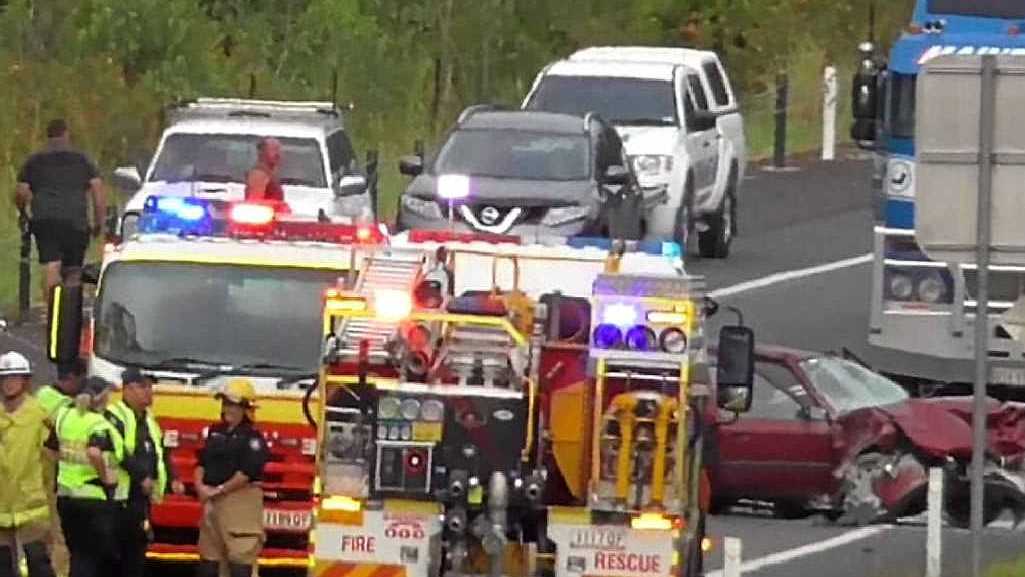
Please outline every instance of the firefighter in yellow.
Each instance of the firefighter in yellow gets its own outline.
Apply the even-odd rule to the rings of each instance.
[[[44,479],[44,471],[40,451],[49,434],[46,411],[29,393],[32,370],[29,361],[19,353],[13,351],[0,356],[0,385],[3,397],[3,410],[0,414],[0,506],[0,577],[13,577],[18,574],[17,553],[19,546],[25,555],[29,577],[53,577],[54,573],[47,549],[46,542],[51,520]]]
[[[104,416],[111,388],[110,382],[98,377],[88,377],[72,405],[58,410],[51,447],[59,451],[57,484],[58,508],[65,540],[70,553],[70,577],[109,577],[119,574],[120,548],[118,523],[122,517],[129,490],[129,475],[121,466],[124,455],[124,441],[116,429]]]
[[[255,392],[251,380],[236,378],[229,381],[217,396],[222,402],[221,422],[211,427],[205,445],[200,453],[194,479],[197,494],[203,505],[198,547],[201,558],[198,569],[198,577],[217,577],[221,563],[226,564],[230,577],[250,577],[257,562],[265,539],[263,528],[263,492],[260,484],[269,453],[264,437],[254,426]]]
[[[128,499],[119,522],[120,534],[121,577],[143,577],[145,573],[145,554],[150,538],[150,502],[160,502],[168,489],[179,495],[184,493],[184,486],[176,477],[169,456],[171,452],[165,450],[162,431],[149,408],[153,401],[152,380],[136,368],[131,367],[122,372],[122,399],[109,407],[105,415],[124,439],[125,455],[122,465],[128,472],[130,479]]]

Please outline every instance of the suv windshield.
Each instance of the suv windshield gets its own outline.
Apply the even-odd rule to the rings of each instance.
[[[192,181],[244,183],[246,174],[256,163],[256,146],[261,137],[256,135],[216,134],[191,134],[179,133],[170,135],[165,139],[150,180],[167,182]],[[283,185],[300,185],[321,188],[326,186],[322,153],[317,141],[311,138],[278,138],[282,145],[280,165],[278,169],[278,177]]]
[[[188,359],[192,362],[229,365],[261,364],[308,369],[315,368],[320,360],[321,295],[326,287],[334,285],[342,272],[330,270],[174,263],[122,262],[112,264],[106,269],[96,307],[95,349],[98,356],[122,364],[155,365],[173,359]]]
[[[584,180],[590,177],[590,163],[589,138],[584,135],[559,134],[510,130],[463,129],[454,132],[440,151],[435,167],[436,174],[448,173],[500,178],[565,181]]]
[[[596,112],[612,124],[633,125],[675,126],[677,122],[676,106],[672,81],[668,81],[615,77],[545,76],[528,106],[529,109],[572,114],[582,116],[589,112]]]
[[[853,362],[831,357],[819,357],[806,360],[799,364],[806,373],[819,393],[841,414],[864,408],[885,406],[903,402],[909,398],[907,392],[894,382]]]

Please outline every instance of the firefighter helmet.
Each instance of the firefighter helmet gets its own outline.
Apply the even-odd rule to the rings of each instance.
[[[255,389],[251,380],[246,378],[233,378],[227,382],[221,391],[217,394],[217,398],[221,399],[228,402],[250,408],[254,407],[256,398]]]
[[[28,359],[23,355],[15,351],[11,351],[0,356],[0,377],[5,376],[30,376],[32,373],[31,365]]]

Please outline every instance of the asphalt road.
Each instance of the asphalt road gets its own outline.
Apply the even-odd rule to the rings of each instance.
[[[741,192],[739,211],[740,236],[736,239],[730,259],[723,261],[695,260],[687,265],[690,272],[705,275],[710,292],[722,303],[740,307],[760,342],[820,350],[849,349],[874,365],[892,370],[914,360],[867,346],[869,267],[866,255],[871,249],[872,216],[869,193],[869,163],[853,154],[831,163],[799,162],[796,172],[768,172],[753,166]],[[708,557],[709,577],[721,576],[721,537],[730,536],[742,539],[745,574],[761,577],[788,577],[798,575],[827,575],[831,577],[911,577],[925,574],[925,528],[916,523],[855,529],[834,526],[817,517],[798,521],[777,520],[768,513],[736,511],[712,518],[709,529],[716,539],[716,548]],[[986,531],[985,550],[987,562],[1025,555],[1024,533],[996,527]],[[968,532],[950,529],[944,531],[944,577],[968,576]],[[0,336],[0,349],[15,348],[29,353],[38,362],[43,358],[41,328],[20,327]],[[713,327],[732,320],[725,311],[712,320]]]

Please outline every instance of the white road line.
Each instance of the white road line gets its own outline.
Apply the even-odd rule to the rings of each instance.
[[[782,283],[796,280],[864,264],[871,262],[873,257],[870,252],[864,255],[796,270],[780,272],[749,281],[714,290],[708,294],[713,298],[722,298],[763,288]]]
[[[889,524],[856,529],[826,540],[771,554],[745,562],[741,567],[743,575],[776,565],[787,563],[800,558],[816,554],[880,534],[892,528]],[[723,577],[722,569],[706,573],[706,577]]]

